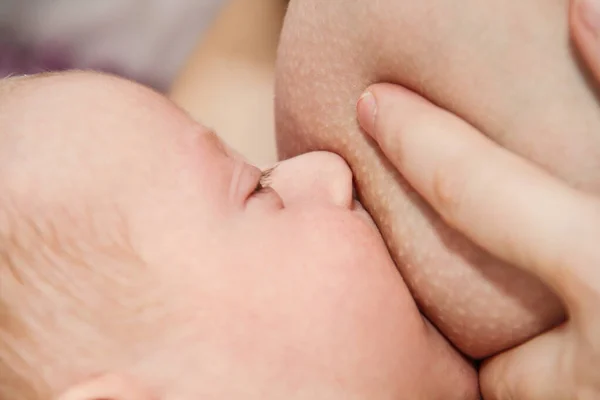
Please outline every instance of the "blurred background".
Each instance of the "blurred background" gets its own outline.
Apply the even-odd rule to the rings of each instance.
[[[225,0],[0,0],[0,78],[7,76],[77,68],[98,70],[117,74],[153,87],[162,91],[166,90]]]

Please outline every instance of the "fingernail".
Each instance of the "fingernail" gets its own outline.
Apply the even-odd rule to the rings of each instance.
[[[376,99],[370,91],[365,91],[360,97],[357,103],[357,111],[358,121],[360,125],[365,132],[371,136],[375,136],[375,120],[377,112],[377,106]]]
[[[600,0],[580,0],[577,9],[578,15],[588,30],[590,30],[596,37],[600,37]]]

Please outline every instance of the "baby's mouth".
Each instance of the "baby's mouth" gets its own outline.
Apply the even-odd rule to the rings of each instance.
[[[356,198],[353,198],[353,201],[351,209],[353,213],[354,213],[363,220],[369,225],[379,232],[378,228],[374,221],[371,217],[370,215],[362,205]]]
[[[378,230],[378,229],[374,221],[366,210],[362,205],[359,200],[357,188],[355,183],[353,181],[352,190],[352,203],[351,210],[355,213],[362,219],[375,229]]]
[[[356,186],[357,185],[353,183],[352,188],[352,197],[354,201],[358,201],[358,194]]]

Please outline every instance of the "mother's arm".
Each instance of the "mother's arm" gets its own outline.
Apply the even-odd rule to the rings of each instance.
[[[172,87],[170,97],[190,113],[192,117],[217,131],[227,143],[255,164],[269,165],[276,161],[273,114],[273,90],[276,49],[287,0],[230,0],[210,28],[202,38]]]

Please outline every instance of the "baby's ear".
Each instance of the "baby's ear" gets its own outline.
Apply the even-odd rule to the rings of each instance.
[[[148,389],[141,386],[140,382],[130,377],[118,374],[103,374],[86,380],[70,387],[62,394],[56,400],[158,400],[158,397],[153,395]]]

